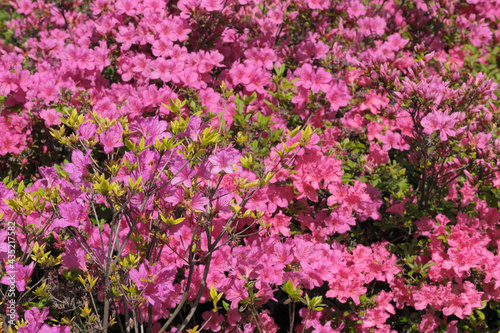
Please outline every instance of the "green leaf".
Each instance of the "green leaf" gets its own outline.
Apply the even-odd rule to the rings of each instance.
[[[24,182],[22,179],[18,186],[17,193],[21,193],[24,190],[25,186]]]
[[[215,300],[217,297],[217,292],[214,286],[212,284],[210,287],[210,295],[213,300]]]
[[[431,262],[429,262],[425,264],[422,269],[425,271],[432,266],[436,265],[438,263]]]
[[[485,320],[485,316],[483,312],[479,310],[476,309],[475,311],[479,317],[483,320]]]
[[[236,100],[235,100],[237,108],[238,113],[243,114],[243,110],[244,108],[243,102],[238,98],[240,97],[236,97]],[[236,96],[238,96],[237,94]]]
[[[293,285],[291,281],[287,281],[285,286],[287,293],[292,294],[294,290]]]
[[[250,103],[254,101],[257,97],[257,96],[256,92],[253,92],[251,96],[249,98],[248,103]]]

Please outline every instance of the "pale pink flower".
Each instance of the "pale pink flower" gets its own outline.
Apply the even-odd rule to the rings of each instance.
[[[52,109],[44,109],[44,110],[40,112],[40,116],[45,122],[45,126],[49,127],[53,125],[57,125],[61,124],[61,122],[59,118],[59,114],[55,109],[51,108]]]

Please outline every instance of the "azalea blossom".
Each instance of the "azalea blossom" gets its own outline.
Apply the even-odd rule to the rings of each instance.
[[[217,174],[222,171],[228,174],[233,173],[235,165],[239,163],[240,159],[240,155],[234,151],[230,150],[222,150],[213,155],[209,157],[209,161],[213,166],[211,170],[212,174]]]
[[[457,134],[454,129],[456,123],[458,122],[457,118],[458,114],[456,113],[449,115],[442,111],[436,111],[431,113],[426,116],[421,120],[421,124],[424,128],[424,133],[429,135],[438,130],[441,141],[445,141],[448,140],[448,136],[453,137]]]

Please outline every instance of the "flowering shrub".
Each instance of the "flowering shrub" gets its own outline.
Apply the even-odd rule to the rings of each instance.
[[[494,1],[349,0],[329,1],[307,0],[270,1],[252,0],[102,0],[46,1],[16,0],[1,5],[0,111],[0,182],[2,325],[5,332],[388,332],[448,332],[483,331],[500,328],[500,211],[500,147],[497,91],[500,30],[500,6]]]

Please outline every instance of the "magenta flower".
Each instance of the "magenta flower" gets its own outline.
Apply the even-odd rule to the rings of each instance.
[[[94,137],[95,134],[97,130],[97,126],[93,123],[90,122],[82,124],[78,130],[80,137],[86,140],[89,140]]]
[[[184,190],[181,188],[177,188],[171,195],[164,198],[165,201],[174,205],[176,205],[184,201]]]
[[[194,210],[199,210],[205,212],[206,212],[205,206],[210,202],[208,198],[204,197],[203,194],[198,192],[194,194],[191,203],[191,205]]]
[[[185,166],[179,169],[177,169],[173,167],[171,169],[175,176],[174,177],[171,182],[172,185],[176,185],[181,183],[187,188],[191,188],[192,184],[192,179],[195,174],[195,170],[190,168],[187,164]]]
[[[195,141],[199,141],[199,136],[202,132],[206,126],[202,126],[201,118],[195,115],[190,117],[190,119],[186,132],[179,133],[178,136],[188,136],[191,140]]]
[[[139,143],[143,137],[146,145],[151,145],[155,143],[156,139],[160,140],[166,137],[170,139],[171,134],[166,132],[167,126],[168,124],[157,117],[152,117],[148,118],[138,118],[136,121],[129,125],[129,132],[131,133],[129,137],[132,142]]]
[[[203,0],[201,3],[201,7],[208,11],[208,12],[217,11],[221,11],[223,8],[224,1],[220,0]]]
[[[240,157],[238,153],[234,150],[233,151],[227,150],[223,150],[218,152],[215,156],[210,156],[209,159],[210,163],[214,166],[211,171],[213,174],[217,174],[222,171],[229,174],[234,172],[234,165],[240,162]]]
[[[63,268],[68,270],[72,269],[76,269],[84,271],[87,271],[86,262],[86,254],[85,250],[81,248],[78,242],[74,239],[68,239],[65,246],[65,250],[61,257],[62,265]]]
[[[92,150],[87,150],[85,154],[78,150],[74,150],[72,153],[72,162],[66,164],[64,170],[70,174],[70,179],[76,181],[80,181],[82,176],[88,174],[87,166],[92,164],[91,154]]]
[[[14,269],[11,273],[14,275],[7,275],[1,278],[0,283],[5,285],[9,285],[14,282],[18,291],[25,291],[26,287],[26,282],[31,276],[33,272],[35,263],[33,262],[27,266],[24,266],[20,263],[17,260],[14,264]],[[7,273],[9,273],[10,268],[7,268]]]
[[[147,298],[149,302],[153,305],[162,303],[162,298],[163,298],[175,290],[174,289],[171,280],[175,275],[175,271],[166,267],[162,267],[161,264],[151,265],[146,259],[145,263],[141,263],[137,269],[132,269],[129,275],[132,282],[142,291],[142,295]]]
[[[43,322],[47,319],[49,312],[49,308],[47,307],[40,311],[37,307],[33,307],[25,312],[24,316],[24,320],[27,321],[27,325],[19,327],[18,333],[70,333],[70,326],[50,326]]]
[[[212,202],[212,207],[214,211],[229,211],[229,204],[233,198],[233,194],[229,193],[225,188],[222,188],[215,193]]]
[[[59,210],[62,218],[55,219],[53,225],[55,227],[60,227],[62,228],[70,226],[78,227],[84,213],[84,206],[80,204],[75,201],[68,203],[59,203]]]

